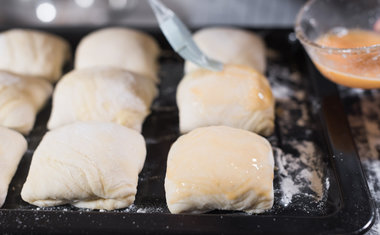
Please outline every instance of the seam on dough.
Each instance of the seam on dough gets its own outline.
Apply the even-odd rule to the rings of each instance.
[[[98,174],[98,178],[100,182],[101,186],[102,195],[105,195],[103,175],[98,168],[94,162],[91,157],[81,151],[74,148],[68,144],[60,141],[57,141],[57,143],[60,143],[68,148],[74,152],[80,155],[89,162],[92,167],[96,170]],[[95,194],[95,190],[92,187],[88,178],[88,176],[89,175],[85,174],[86,178],[88,184],[92,190],[92,193]]]

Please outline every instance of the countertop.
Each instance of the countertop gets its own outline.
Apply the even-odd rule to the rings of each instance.
[[[371,235],[380,234],[380,166],[380,91],[375,89],[371,90],[366,90],[340,87],[340,92],[346,111],[351,128],[351,129],[359,155],[361,159],[362,166],[366,174],[368,185],[372,195],[376,202],[377,208],[376,214],[377,218],[375,223],[371,229],[367,234]]]

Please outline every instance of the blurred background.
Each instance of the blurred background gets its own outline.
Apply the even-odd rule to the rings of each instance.
[[[100,26],[109,24],[122,25],[141,27],[151,27],[156,25],[156,21],[148,4],[147,0],[0,0],[0,25],[13,26],[35,26],[39,27],[64,26]],[[270,27],[285,28],[291,27],[294,23],[296,15],[299,9],[305,1],[303,0],[162,0],[167,6],[171,8],[191,27],[201,27],[207,25],[237,25],[249,27],[270,28]]]

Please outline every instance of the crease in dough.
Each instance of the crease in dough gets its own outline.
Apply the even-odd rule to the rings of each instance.
[[[112,210],[126,207],[133,203],[137,189],[138,175],[142,169],[146,155],[145,141],[141,134],[133,130],[117,124],[92,121],[94,122],[78,122],[61,127],[48,132],[44,137],[34,153],[28,176],[21,193],[22,199],[31,204],[42,207],[56,206],[68,203],[78,207]]]
[[[51,82],[55,82],[61,77],[63,65],[69,60],[71,56],[70,47],[67,41],[60,37],[59,36],[35,30],[13,29],[0,33],[0,70],[8,71],[20,75],[27,76],[31,76],[44,79]]]
[[[48,128],[52,129],[77,121],[104,121],[113,122],[136,130],[141,131],[143,121],[150,112],[150,106],[158,92],[155,84],[148,79],[119,68],[102,66],[84,69],[75,70],[67,74],[61,79],[57,85],[53,95],[53,101],[52,112],[48,124]]]
[[[264,75],[266,68],[266,49],[264,41],[256,34],[250,31],[242,29],[230,27],[211,27],[209,28],[205,28],[198,31],[193,35],[193,39],[202,51],[209,57],[219,61],[225,64],[238,64],[248,66],[255,69]],[[200,67],[186,60],[185,65],[185,74],[199,69]]]
[[[15,131],[8,129],[4,127],[0,127],[0,208],[2,207],[5,201],[7,194],[9,185],[17,169],[19,163],[22,157],[27,149],[27,142],[23,136]]]
[[[37,113],[43,107],[50,96],[53,89],[51,84],[47,81],[31,77],[23,76],[19,76],[8,72],[0,71],[0,125],[13,129],[23,134],[28,134],[33,127]]]
[[[172,146],[168,155],[165,183],[165,190],[168,207],[171,213],[201,213],[217,209],[226,210],[239,210],[251,213],[261,213],[271,208],[273,204],[274,192],[273,193],[274,161],[271,145],[266,139],[254,133],[244,130],[223,126],[211,126],[196,129],[187,134],[180,137]]]
[[[104,28],[91,33],[81,40],[76,51],[75,64],[75,69],[79,69],[100,66],[111,66],[125,69],[148,78],[155,82],[158,82],[157,72],[158,68],[157,59],[161,50],[154,38],[149,35],[137,30],[119,27],[113,27],[111,28]]]
[[[225,65],[223,70],[219,72],[202,69],[186,74],[178,86],[177,93],[177,102],[179,110],[180,128],[181,133],[185,133],[199,127],[215,125],[223,125],[248,130],[266,136],[270,135],[274,129],[274,122],[275,114],[274,112],[275,102],[268,79],[255,70],[249,67],[241,65]]]

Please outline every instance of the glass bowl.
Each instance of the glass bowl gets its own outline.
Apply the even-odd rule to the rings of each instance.
[[[327,78],[336,83],[351,87],[370,89],[368,88],[380,88],[380,44],[369,45],[364,47],[344,48],[337,48],[324,46],[317,43],[316,40],[327,33],[333,32],[338,35],[346,33],[348,29],[370,30],[377,35],[374,30],[380,28],[380,2],[377,0],[310,0],[303,6],[298,14],[296,21],[295,30],[297,38],[299,39],[319,71]]]

